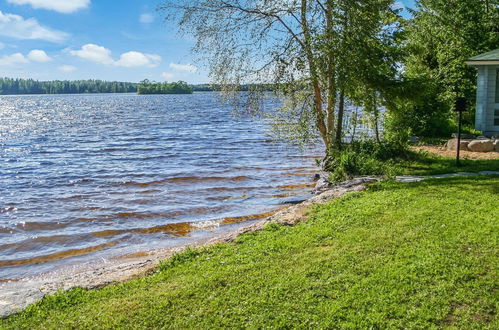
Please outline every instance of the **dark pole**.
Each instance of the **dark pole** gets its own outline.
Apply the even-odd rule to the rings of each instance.
[[[455,105],[455,109],[453,109],[459,113],[458,128],[457,140],[457,144],[456,151],[457,149],[456,162],[456,166],[460,167],[460,150],[461,134],[462,114],[466,109],[466,99],[462,97],[458,97],[456,100]]]
[[[460,163],[460,151],[461,133],[461,129],[462,115],[462,111],[459,111],[458,130],[457,142],[457,146],[456,165],[458,168],[461,164]]]

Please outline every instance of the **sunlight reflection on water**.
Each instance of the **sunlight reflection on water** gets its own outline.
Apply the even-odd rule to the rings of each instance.
[[[219,103],[214,93],[199,93],[192,95],[139,96],[130,94],[118,95],[12,96],[0,97],[0,279],[21,277],[57,267],[70,257],[75,261],[96,258],[100,250],[105,255],[136,253],[136,246],[158,248],[182,236],[189,236],[193,230],[206,229],[212,230],[223,224],[252,220],[282,206],[291,196],[307,194],[311,190],[312,174],[316,170],[314,156],[321,154],[316,150],[301,151],[296,147],[273,141],[266,136],[267,124],[259,119],[232,117],[230,107]]]

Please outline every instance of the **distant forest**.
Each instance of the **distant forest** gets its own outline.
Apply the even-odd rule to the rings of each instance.
[[[218,85],[206,84],[188,85],[184,82],[161,83],[152,81],[145,80],[140,83],[122,82],[111,82],[99,80],[81,80],[69,81],[65,80],[45,81],[38,81],[33,79],[5,78],[0,78],[0,95],[50,94],[74,94],[97,93],[127,93],[152,94],[182,94],[196,92],[205,92],[220,91],[221,87]],[[242,85],[237,87],[241,91],[247,91],[252,89],[256,85]],[[272,90],[272,86],[266,86],[265,90]]]
[[[0,95],[36,94],[69,94],[92,93],[132,93],[137,92],[138,83],[122,82],[110,82],[97,80],[55,81],[39,81],[31,79],[22,79],[0,78]]]

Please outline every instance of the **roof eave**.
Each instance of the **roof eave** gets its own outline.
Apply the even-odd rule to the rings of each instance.
[[[471,66],[491,65],[499,65],[499,60],[467,60],[469,61],[465,61],[465,63]]]

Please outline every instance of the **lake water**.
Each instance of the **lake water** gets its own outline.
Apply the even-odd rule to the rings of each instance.
[[[219,103],[215,93],[199,93],[191,95],[76,95],[8,96],[0,97],[0,282],[52,271],[67,264],[82,264],[174,245],[239,223],[264,217],[269,213],[303,197],[311,191],[313,173],[317,171],[314,158],[321,153],[316,150],[301,151],[296,147],[273,141],[266,134],[268,125],[262,119],[233,117],[230,106]]]

